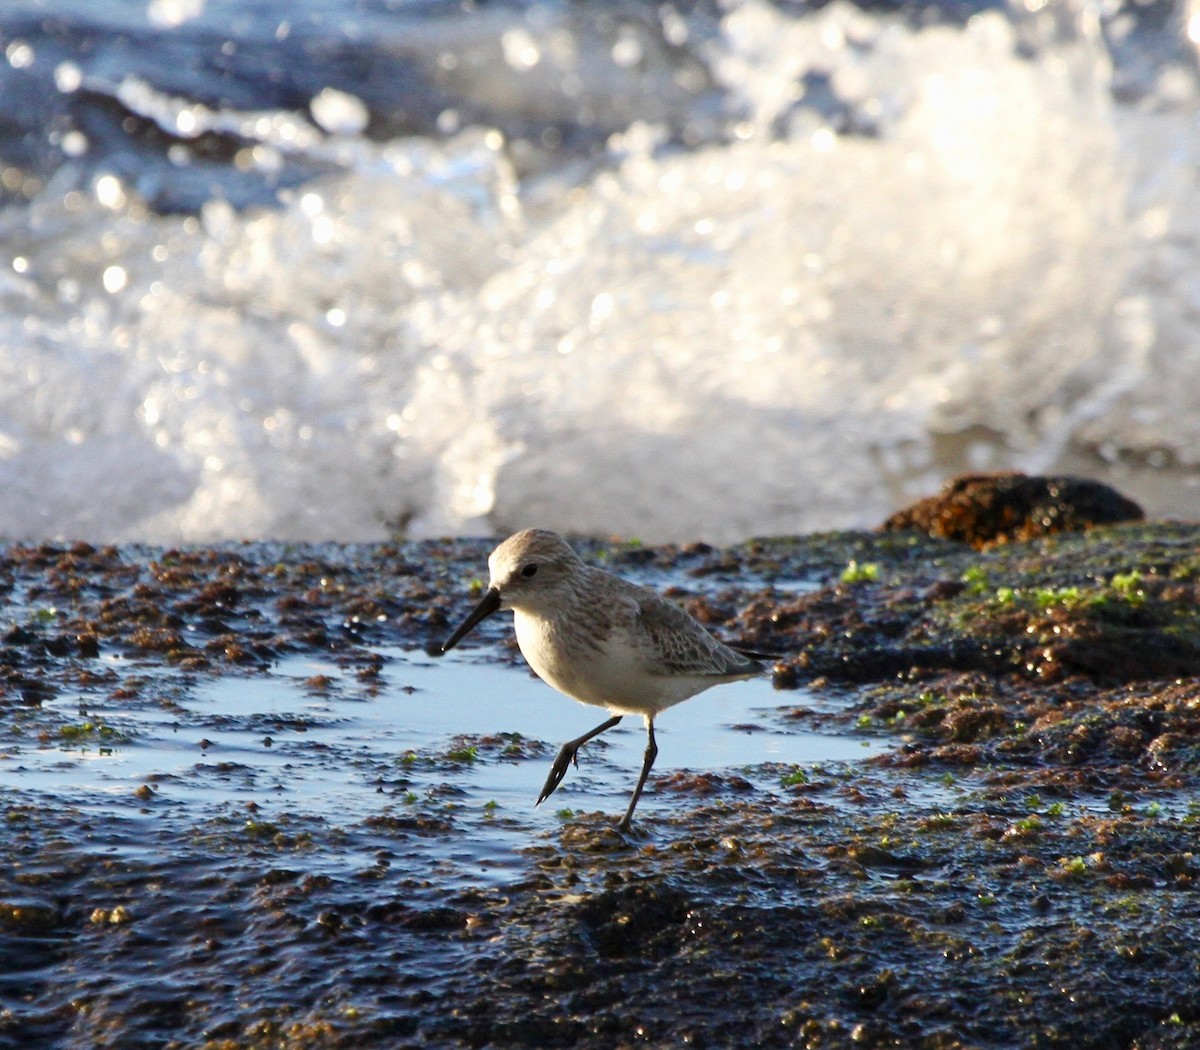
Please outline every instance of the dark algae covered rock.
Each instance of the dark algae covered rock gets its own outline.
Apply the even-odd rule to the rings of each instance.
[[[885,531],[912,530],[982,548],[999,543],[1018,542],[1062,531],[1076,531],[1099,525],[1139,520],[1144,516],[1139,506],[1103,483],[1086,478],[1029,476],[1017,472],[960,476],[949,481],[941,493],[921,501],[890,516],[882,527]]]

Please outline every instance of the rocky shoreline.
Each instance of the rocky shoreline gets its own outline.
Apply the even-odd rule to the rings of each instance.
[[[619,837],[609,813],[573,814],[554,835],[530,836],[517,871],[476,885],[446,885],[428,856],[470,839],[470,823],[429,811],[336,824],[324,814],[186,822],[170,818],[153,791],[114,803],[107,817],[21,789],[8,797],[0,833],[0,929],[7,959],[0,980],[0,1047],[184,1048],[483,1046],[1129,1047],[1185,1047],[1200,1043],[1200,866],[1193,855],[1200,816],[1200,526],[1134,522],[980,548],[906,531],[763,539],[724,549],[583,541],[580,552],[625,575],[669,567],[676,599],[722,635],[778,654],[779,719],[879,737],[891,746],[854,770],[779,770],[774,791],[755,788],[732,770],[656,776],[649,790],[675,792],[683,802]],[[19,767],[21,748],[67,729],[103,737],[105,703],[164,681],[263,671],[290,653],[324,653],[371,692],[387,646],[429,646],[467,609],[490,544],[475,540],[349,547],[252,544],[174,550],[58,545],[0,547],[0,589],[8,622],[0,639],[0,747]],[[86,696],[87,713],[65,725],[46,705],[57,694]],[[389,859],[331,875],[323,857],[356,852]],[[514,660],[506,623],[480,632],[498,660]]]

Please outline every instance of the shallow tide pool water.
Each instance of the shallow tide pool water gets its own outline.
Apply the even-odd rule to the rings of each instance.
[[[579,762],[546,805],[534,805],[558,747],[604,720],[606,712],[571,701],[536,679],[522,663],[500,663],[479,648],[434,659],[420,651],[382,648],[378,674],[367,676],[330,658],[292,656],[259,673],[196,677],[110,655],[105,662],[140,690],[63,691],[29,715],[37,722],[9,737],[0,753],[0,785],[9,794],[87,812],[166,817],[194,824],[233,813],[264,824],[288,815],[339,825],[401,814],[425,814],[469,824],[470,835],[455,837],[452,853],[469,843],[465,877],[509,867],[514,851],[578,813],[600,810],[620,817],[638,774],[646,739],[642,719],[632,716],[582,749]],[[712,689],[658,716],[659,757],[638,812],[644,820],[695,802],[695,789],[671,790],[669,784],[684,772],[742,778],[752,787],[778,788],[782,771],[852,763],[884,750],[882,740],[816,730],[780,716],[808,700],[803,693],[775,691],[767,677]],[[137,839],[110,848],[137,850]]]

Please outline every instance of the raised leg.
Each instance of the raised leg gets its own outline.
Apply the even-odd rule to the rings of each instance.
[[[572,761],[578,766],[577,751],[581,746],[596,736],[618,724],[622,720],[620,715],[611,718],[587,733],[563,745],[551,768],[549,775],[536,803],[539,805],[549,797],[562,781]]]
[[[648,741],[644,756],[642,769],[627,810],[624,817],[618,826],[622,832],[629,832],[631,825],[631,819],[657,754],[657,749],[652,718],[648,716],[646,720],[648,735]]]

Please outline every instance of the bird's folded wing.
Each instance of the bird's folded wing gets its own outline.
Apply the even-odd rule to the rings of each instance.
[[[758,663],[739,654],[713,637],[692,617],[673,603],[651,592],[640,599],[637,621],[639,630],[646,637],[648,653],[654,653],[653,665],[648,669],[680,674],[725,676],[754,673],[760,669]]]

